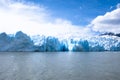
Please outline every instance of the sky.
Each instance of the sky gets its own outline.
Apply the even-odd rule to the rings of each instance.
[[[73,24],[76,25],[84,25],[82,26],[89,24],[91,20],[92,20],[99,15],[103,15],[107,12],[111,11],[115,9],[117,4],[120,3],[120,0],[24,0],[27,2],[32,2],[36,4],[45,6],[46,8],[52,12],[52,16],[55,17],[62,18],[72,21]]]
[[[119,33],[120,31],[120,0],[1,0],[0,3],[0,32],[13,33],[20,30],[28,34],[32,35],[39,34],[50,35],[67,34],[75,35],[76,34],[83,35],[88,34],[92,34],[93,31],[100,32],[110,32]]]

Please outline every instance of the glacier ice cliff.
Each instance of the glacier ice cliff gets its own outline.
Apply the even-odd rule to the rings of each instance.
[[[25,51],[42,52],[46,52],[67,51],[76,51],[81,52],[98,51],[120,51],[120,37],[118,36],[105,35],[99,36],[92,36],[92,37],[90,36],[82,38],[80,37],[75,37],[65,38],[61,39],[56,37],[50,36],[37,35],[33,36],[29,36],[26,34],[20,31],[18,32],[14,35],[11,36],[11,35],[5,33],[1,33],[0,36],[0,51]]]
[[[1,33],[0,36],[0,51],[33,51],[33,45],[34,45],[33,41],[30,39],[31,38],[22,32],[20,31],[16,33],[16,35],[11,37],[5,33]]]

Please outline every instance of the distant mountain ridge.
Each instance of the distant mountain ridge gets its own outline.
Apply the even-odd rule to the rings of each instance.
[[[104,35],[115,36],[120,37],[120,33],[114,34],[116,33],[110,32],[105,32],[107,33],[103,33],[99,35]]]

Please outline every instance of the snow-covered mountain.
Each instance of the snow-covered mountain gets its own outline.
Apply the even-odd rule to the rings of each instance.
[[[38,51],[42,52],[57,51],[120,51],[120,37],[116,36],[113,35],[113,36],[108,35],[96,36],[78,37],[72,36],[66,38],[64,37],[65,35],[63,36],[64,38],[48,36],[38,35],[33,36],[29,36],[24,33],[20,31],[18,32],[14,35],[12,35],[12,36],[5,33],[1,33],[0,36],[0,51]]]

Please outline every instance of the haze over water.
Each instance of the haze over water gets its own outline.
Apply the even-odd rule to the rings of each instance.
[[[50,52],[46,53],[38,52],[0,52],[0,80],[120,80],[120,58],[120,52],[53,52],[55,53]]]

